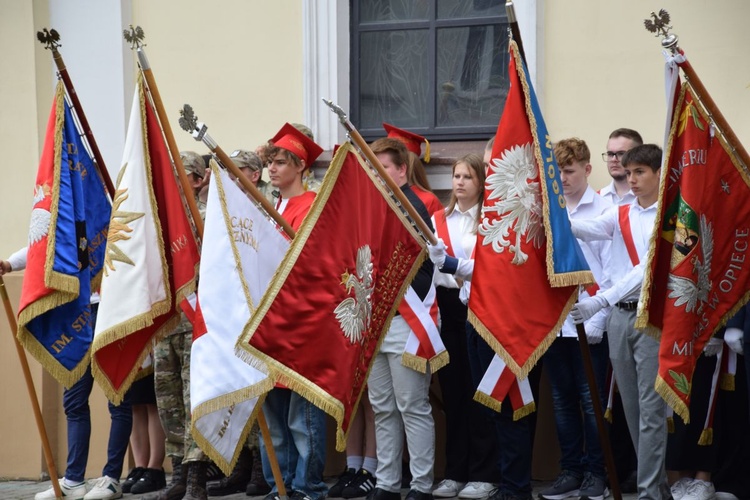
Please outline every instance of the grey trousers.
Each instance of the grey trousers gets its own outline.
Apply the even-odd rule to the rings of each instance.
[[[376,473],[377,487],[390,492],[400,492],[404,430],[410,457],[410,469],[412,476],[411,488],[424,493],[431,493],[434,478],[435,432],[428,391],[431,377],[430,372],[423,374],[401,365],[401,355],[410,329],[401,316],[395,316],[385,341],[375,358],[368,380],[369,395],[375,418],[376,445],[378,464]]]
[[[665,470],[665,462],[667,435],[666,414],[666,404],[654,388],[658,367],[659,341],[634,328],[636,311],[626,311],[614,306],[608,321],[608,337],[611,361],[616,382],[621,395],[626,419],[638,460],[637,473],[638,499],[663,500],[671,498]]]

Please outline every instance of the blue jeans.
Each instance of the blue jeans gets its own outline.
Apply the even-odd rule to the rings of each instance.
[[[602,479],[606,479],[604,460],[590,391],[583,364],[579,340],[574,337],[557,337],[544,355],[544,363],[550,382],[557,433],[561,451],[560,469],[571,471],[580,476],[586,471]],[[609,356],[606,337],[601,343],[590,346],[593,368],[602,408],[606,407],[606,378]]]
[[[324,412],[302,397],[288,389],[275,388],[268,393],[263,406],[263,411],[267,421],[276,457],[289,495],[294,491],[303,492],[313,500],[324,499],[329,489],[323,481],[323,474],[326,458],[326,417]],[[264,477],[274,491],[278,491],[263,439],[260,444]]]
[[[65,476],[69,481],[80,482],[84,480],[88,458],[91,427],[89,400],[94,380],[89,367],[81,378],[69,389],[65,389],[63,395],[63,405],[67,421],[68,454]],[[125,396],[123,401],[118,407],[108,401],[111,422],[107,453],[107,462],[104,467],[102,474],[118,480],[121,476],[132,426],[132,416],[129,391]]]
[[[487,408],[495,425],[498,442],[499,468],[502,474],[497,482],[499,492],[518,498],[529,498],[532,492],[531,479],[532,454],[534,431],[536,424],[535,412],[514,422],[513,417],[513,410],[510,398],[506,397],[502,404],[500,413]],[[494,355],[494,351],[481,337],[471,324],[467,321],[467,348],[474,386],[479,384]],[[538,393],[541,365],[541,361],[529,372],[529,380],[535,400],[538,400]]]

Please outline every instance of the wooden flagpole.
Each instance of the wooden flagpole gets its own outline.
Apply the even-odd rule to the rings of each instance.
[[[42,31],[37,32],[37,39],[48,49],[52,52],[53,58],[68,95],[70,99],[73,110],[80,124],[81,129],[94,157],[95,164],[104,182],[110,197],[114,198],[115,192],[115,188],[107,170],[104,161],[94,137],[93,133],[84,113],[76,91],[73,85],[63,59],[57,48],[60,44],[60,39],[59,34],[55,29],[47,30],[45,27]]]
[[[598,431],[600,443],[604,456],[607,473],[610,485],[610,490],[614,500],[622,500],[622,495],[616,470],[616,466],[605,421],[603,408],[594,372],[590,348],[587,339],[584,324],[576,324],[576,331],[582,356],[582,360],[587,380]],[[512,0],[506,0],[506,11],[510,24],[512,37],[518,47],[520,58],[526,63],[525,55],[522,48],[521,36],[516,17]]]
[[[677,62],[682,70],[687,82],[692,86],[697,97],[707,111],[709,116],[734,152],[736,157],[743,163],[746,169],[750,168],[750,157],[740,141],[712,98],[686,57],[684,62]],[[652,19],[643,20],[647,31],[654,33],[658,36],[663,36],[661,43],[662,47],[674,54],[680,54],[684,56],[684,53],[678,44],[679,40],[678,35],[668,33],[671,28],[669,24],[671,18],[666,10],[662,9],[658,14],[651,12]]]
[[[62,498],[62,495],[55,463],[39,404],[25,351],[19,342],[15,332],[17,332],[17,325],[16,320],[2,276],[0,276],[0,291],[12,337],[22,369],[33,411],[37,427],[42,443],[44,455],[51,481],[53,489],[57,498]]]
[[[365,156],[367,160],[377,172],[392,192],[394,196],[400,204],[402,208],[407,214],[426,241],[433,245],[437,244],[437,239],[413,206],[387,172],[364,139],[348,118],[343,109],[330,100],[322,99],[324,103],[330,107],[332,111],[338,115],[340,121],[349,134],[352,141],[360,150]]]
[[[186,103],[180,112],[181,116],[179,123],[182,129],[190,133],[196,141],[202,141],[218,158],[221,163],[230,173],[236,177],[238,181],[242,186],[274,221],[289,237],[293,239],[295,235],[295,231],[258,189],[240,170],[211,136],[207,132],[207,126],[203,123],[199,123],[195,114],[191,106]]]
[[[195,226],[198,237],[202,240],[203,230],[203,224],[192,187],[190,185],[166,112],[151,68],[143,48],[144,32],[139,26],[134,28],[131,24],[129,29],[123,31],[125,40],[131,44],[131,49],[135,49],[137,53],[139,66],[146,82],[146,86],[155,110],[159,119],[160,125],[171,155],[183,192]]]

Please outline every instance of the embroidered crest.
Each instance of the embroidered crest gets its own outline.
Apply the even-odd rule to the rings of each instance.
[[[704,304],[708,302],[712,284],[710,277],[714,243],[713,238],[713,228],[711,223],[707,221],[706,216],[702,214],[700,218],[700,231],[699,235],[701,252],[704,259],[701,263],[700,257],[693,246],[692,257],[688,256],[693,266],[692,274],[697,276],[695,281],[687,277],[677,275],[670,273],[668,279],[667,287],[670,291],[668,297],[675,299],[675,308],[684,305],[686,312],[694,312],[698,314],[702,312]],[[677,250],[677,237],[674,245]],[[691,238],[691,247],[695,242]],[[693,239],[695,235],[690,234]]]
[[[106,253],[104,270],[106,275],[115,270],[114,261],[119,261],[131,265],[135,265],[133,261],[118,247],[117,242],[130,239],[129,233],[134,230],[127,225],[144,216],[144,213],[121,211],[120,207],[124,201],[128,199],[127,188],[119,188],[120,183],[128,165],[126,163],[122,168],[118,176],[117,183],[118,187],[115,193],[112,209],[112,215],[108,233],[108,240]]]
[[[28,239],[30,245],[36,243],[44,238],[48,233],[51,220],[51,215],[50,211],[44,208],[33,208],[31,215]],[[33,202],[34,207],[45,198],[50,195],[50,187],[46,184],[35,186]]]
[[[506,248],[514,254],[512,265],[523,265],[529,257],[520,247],[524,236],[527,243],[531,242],[535,248],[541,248],[543,238],[541,191],[536,164],[531,143],[520,146],[514,146],[509,150],[505,150],[500,158],[493,160],[486,182],[489,192],[487,201],[496,200],[493,206],[483,205],[483,219],[478,229],[480,235],[484,237],[483,245],[491,244],[495,253],[503,253]],[[515,234],[515,243],[508,239],[511,228]],[[491,219],[486,215],[493,212],[497,213],[499,217]]]
[[[349,294],[353,288],[355,293],[354,297],[349,297],[343,300],[334,310],[342,331],[352,344],[362,342],[364,332],[369,328],[372,311],[371,297],[375,287],[372,275],[373,271],[372,253],[369,245],[364,245],[357,250],[356,269],[356,275],[350,274],[347,269],[342,275],[341,283],[346,289]]]

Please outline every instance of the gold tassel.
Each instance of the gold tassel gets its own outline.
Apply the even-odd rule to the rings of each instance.
[[[673,433],[675,432],[675,428],[674,419],[673,417],[668,417],[667,420],[667,425],[668,433],[672,434]]]
[[[713,441],[713,428],[705,428],[702,432],[697,445],[706,446],[711,445]]]
[[[727,391],[735,391],[735,374],[726,373],[721,376],[720,387],[721,389]]]
[[[514,422],[529,415],[535,411],[536,407],[535,402],[532,402],[514,411],[513,418]]]
[[[502,402],[497,400],[486,394],[479,391],[475,391],[474,400],[484,405],[493,410],[500,412],[502,406]]]
[[[611,424],[613,421],[613,415],[612,410],[611,408],[607,408],[604,415],[605,420]]]

